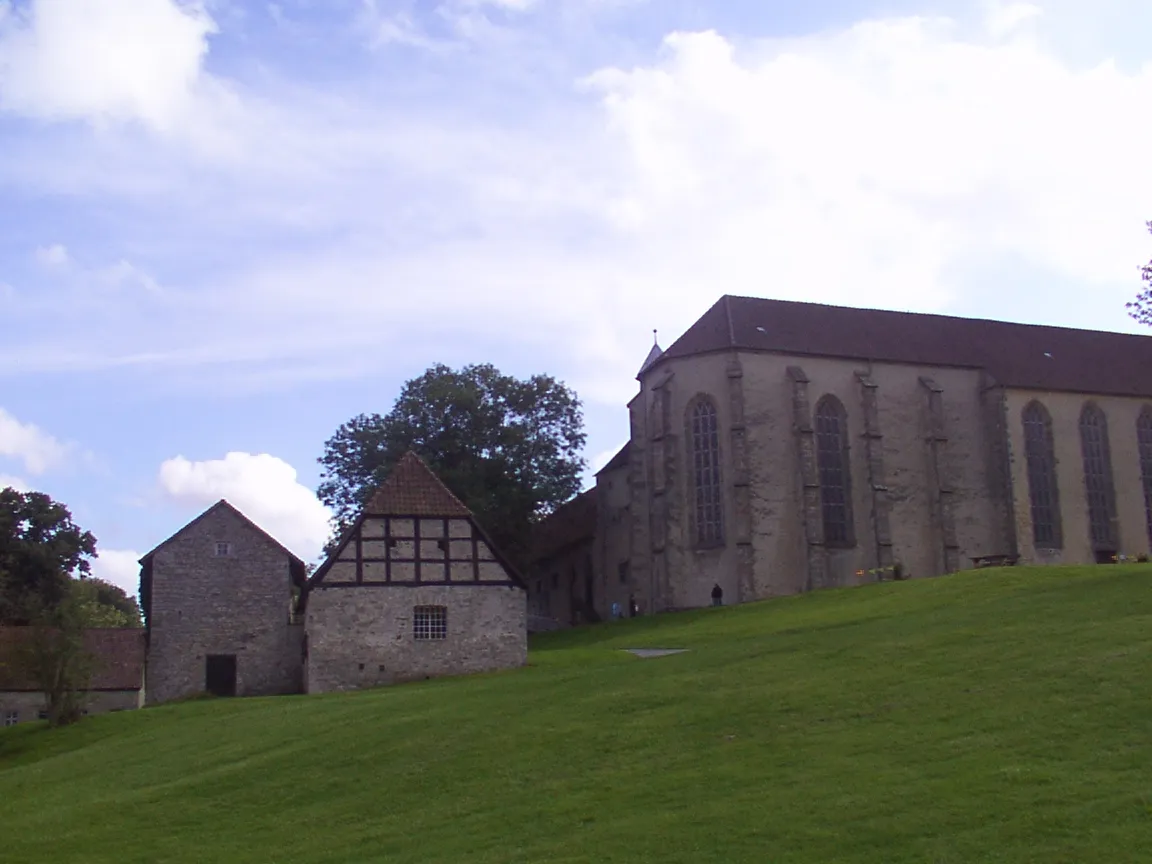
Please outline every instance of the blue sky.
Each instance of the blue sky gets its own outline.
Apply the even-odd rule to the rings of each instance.
[[[306,559],[319,553],[327,516],[313,496],[323,443],[341,422],[362,411],[387,411],[401,383],[434,363],[493,362],[512,374],[552,373],[574,386],[586,403],[589,461],[597,466],[623,442],[634,374],[657,327],[667,345],[723,292],[1134,331],[1122,308],[1139,287],[1137,265],[1151,257],[1152,163],[1146,158],[1152,78],[1145,44],[1152,8],[1132,0],[998,2],[848,0],[802,4],[769,0],[284,0],[278,3],[154,0],[0,0],[0,482],[49,492],[99,537],[101,574],[134,589],[137,557],[220,497],[227,497]]]

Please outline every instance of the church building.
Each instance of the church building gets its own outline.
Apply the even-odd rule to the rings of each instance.
[[[597,475],[591,504],[560,510],[540,535],[564,539],[539,550],[529,581],[531,608],[563,626],[578,621],[572,610],[592,608],[601,619],[635,601],[643,613],[710,605],[717,584],[725,604],[891,578],[927,577],[990,564],[1092,564],[1148,555],[1152,538],[1152,337],[725,295],[664,352],[655,346],[638,373],[639,391],[628,405],[630,440]]]

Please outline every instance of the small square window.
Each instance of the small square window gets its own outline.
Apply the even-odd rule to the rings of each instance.
[[[16,725],[19,721],[19,714],[15,711],[7,711],[4,716],[4,726],[8,727]]]
[[[228,557],[231,553],[231,545],[227,542],[216,542],[215,547],[215,557]]]
[[[413,632],[415,640],[442,640],[446,638],[447,632],[447,611],[445,606],[416,606],[413,613]]]
[[[38,711],[37,718],[43,721],[48,719],[48,713],[46,709],[42,709]]]

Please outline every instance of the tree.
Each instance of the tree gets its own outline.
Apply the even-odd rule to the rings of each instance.
[[[406,382],[388,415],[360,414],[341,426],[325,445],[320,463],[324,469],[317,496],[334,511],[334,535],[328,550],[404,453],[414,449],[473,512],[497,545],[516,560],[526,552],[530,525],[579,492],[584,462],[579,454],[585,442],[581,404],[575,393],[551,376],[537,375],[523,381],[500,373],[492,364],[470,365],[456,371],[438,363],[419,377]]]
[[[81,580],[71,580],[71,591],[79,603],[87,627],[100,628],[138,628],[142,626],[141,612],[137,601],[116,585],[101,579],[91,577]]]
[[[30,609],[30,637],[23,647],[22,664],[44,695],[47,718],[51,726],[61,726],[76,722],[83,716],[83,694],[88,688],[96,660],[85,644],[85,632],[90,623],[84,598],[77,592],[67,592],[62,600],[54,606]],[[29,606],[38,607],[40,601],[35,599]]]
[[[1126,304],[1129,313],[1132,318],[1141,323],[1152,326],[1152,261],[1141,267],[1141,279],[1146,283],[1146,287],[1139,293],[1134,301]],[[1152,220],[1145,225],[1152,231]]]
[[[69,582],[74,575],[83,578],[90,572],[90,560],[96,556],[96,539],[90,532],[84,531],[74,524],[69,509],[42,492],[21,493],[11,488],[0,489],[0,573],[4,574],[0,584],[0,624],[30,624],[33,611],[57,607],[69,593]]]

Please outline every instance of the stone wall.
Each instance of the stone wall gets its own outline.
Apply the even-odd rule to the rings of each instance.
[[[521,666],[527,662],[526,592],[519,587],[500,585],[358,586],[326,587],[322,583],[310,594],[306,616],[306,680],[308,693],[356,689],[438,676],[466,674]],[[416,606],[444,606],[447,611],[447,637],[442,640],[416,640],[413,633],[413,611]]]
[[[143,693],[137,690],[124,691],[90,691],[84,695],[83,705],[87,714],[92,715],[139,708],[143,703]],[[10,712],[16,712],[20,723],[37,720],[45,705],[44,695],[40,692],[0,691],[0,725]]]
[[[1079,425],[1081,412],[1088,401],[1094,402],[1106,415],[1116,502],[1118,553],[1133,556],[1151,552],[1140,468],[1136,423],[1141,410],[1152,401],[1130,398],[1009,390],[1006,396],[1006,415],[1009,437],[1014,509],[1021,560],[1025,563],[1087,564],[1095,562],[1095,552],[1091,540]],[[1033,400],[1039,401],[1047,410],[1052,419],[1063,541],[1060,549],[1038,549],[1034,542],[1022,419],[1023,410]]]
[[[662,607],[707,606],[713,583],[721,584],[726,603],[875,580],[877,570],[899,563],[909,576],[932,576],[971,566],[973,558],[1011,552],[1001,516],[1004,504],[1003,477],[994,474],[995,404],[988,408],[981,375],[975,371],[746,353],[705,355],[668,362],[651,374],[662,376],[665,404],[651,399],[645,432],[649,506],[652,512],[652,555],[667,562]],[[812,412],[825,393],[835,395],[846,409],[855,543],[849,548],[828,548],[824,543],[812,434]],[[719,416],[725,543],[718,548],[696,549],[692,529],[691,454],[687,452],[686,413],[698,398],[712,398]]]
[[[528,581],[528,606],[532,614],[554,620],[559,627],[574,626],[592,622],[587,610],[592,609],[602,617],[603,599],[594,568],[594,540],[590,538],[585,541],[574,543],[550,556],[532,563],[532,576]]]
[[[301,627],[288,624],[291,599],[290,560],[285,551],[227,508],[215,508],[155,551],[152,558],[151,616],[146,678],[146,700],[152,704],[204,692],[207,655],[237,655],[237,695],[269,695],[301,691]],[[229,555],[216,556],[216,543],[229,543]]]
[[[628,600],[636,590],[636,574],[633,569],[633,543],[631,465],[627,464],[609,471],[603,471],[597,478],[597,528],[594,557],[598,589],[596,594],[597,610],[606,621],[610,617],[614,603],[626,615]]]

